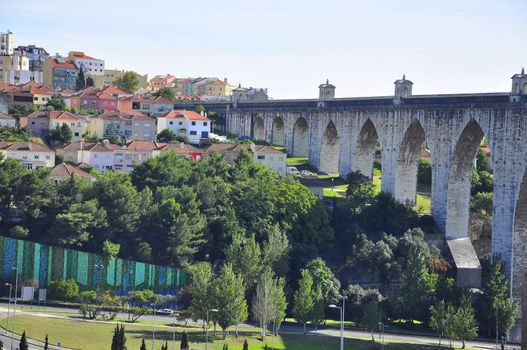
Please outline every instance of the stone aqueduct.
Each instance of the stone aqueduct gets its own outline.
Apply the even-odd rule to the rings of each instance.
[[[395,95],[388,97],[350,98],[334,98],[335,87],[328,83],[320,85],[320,98],[314,99],[205,104],[205,109],[217,111],[225,131],[240,136],[248,136],[282,146],[292,155],[308,157],[310,163],[325,172],[338,172],[343,175],[356,170],[371,177],[376,145],[380,144],[382,159],[382,190],[390,193],[401,202],[414,202],[416,197],[417,173],[421,147],[425,144],[430,149],[432,162],[431,214],[449,242],[461,242],[461,249],[449,244],[456,262],[473,261],[475,254],[468,238],[470,188],[472,168],[477,151],[484,137],[488,140],[494,177],[494,206],[492,222],[492,251],[502,255],[511,284],[510,293],[517,301],[521,300],[522,286],[527,267],[527,73],[513,75],[513,88],[511,93],[457,94],[453,95],[411,95],[412,83],[404,78],[395,82]],[[511,338],[519,339],[519,330],[516,326]]]

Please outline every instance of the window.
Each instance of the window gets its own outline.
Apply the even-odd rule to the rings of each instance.
[[[35,125],[35,122],[33,121],[30,123],[33,125]]]
[[[38,101],[38,97],[34,97],[34,100],[37,101]]]
[[[97,154],[94,154],[94,159],[97,159]]]
[[[50,160],[52,158],[48,155],[46,155],[46,160]]]
[[[33,168],[32,164],[27,164],[27,168],[28,170],[32,170]]]
[[[74,127],[75,125],[74,121],[73,123],[70,123],[70,126]]]
[[[75,132],[74,135],[76,137],[80,136],[79,135],[79,132]]]
[[[183,125],[183,121],[182,123],[180,120],[179,125]]]
[[[173,121],[171,121],[170,120],[169,125],[173,125]]]
[[[150,125],[151,124],[148,123],[144,124],[144,127],[150,127]]]
[[[258,160],[264,160],[265,159],[265,155],[258,155],[257,159],[258,157]]]
[[[207,126],[208,122],[203,122],[203,126]]]
[[[190,131],[190,135],[194,136],[197,135],[197,131]]]
[[[202,131],[201,134],[201,138],[207,138],[209,137],[209,133],[205,131]]]
[[[39,155],[34,155],[34,159],[37,160],[39,159]]]
[[[194,121],[193,120],[191,125],[194,126],[196,125],[196,122]]]

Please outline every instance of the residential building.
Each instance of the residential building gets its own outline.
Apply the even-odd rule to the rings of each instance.
[[[29,59],[29,70],[35,72],[35,71],[39,72],[43,72],[44,67],[44,63],[47,58],[49,58],[49,54],[44,48],[38,47],[34,45],[30,45],[26,46],[19,46],[13,50],[25,56]]]
[[[0,113],[0,128],[5,127],[15,127],[16,125],[16,119],[8,115],[1,112]]]
[[[44,84],[40,83],[32,82],[23,84],[6,86],[2,91],[9,96],[9,104],[16,105],[27,105],[44,106],[55,92],[52,88]]]
[[[160,116],[173,109],[174,103],[164,98],[151,95],[135,95],[133,96],[124,97],[119,100],[119,110],[123,112],[137,111],[145,115],[150,116]]]
[[[169,74],[165,74],[167,75],[158,75],[153,78],[149,81],[149,89],[153,91],[156,91],[164,87],[169,87],[173,88],[176,83],[176,77]]]
[[[88,87],[79,92],[65,98],[66,105],[71,108],[75,108],[76,110],[83,111],[94,110],[99,112],[110,111],[117,111],[118,107],[118,98],[107,93],[102,90],[98,89],[94,87]]]
[[[93,126],[92,130],[98,138],[109,138],[113,136],[118,136],[126,140],[142,140],[151,141],[155,140],[156,134],[156,120],[139,112],[133,111],[129,112],[106,112],[90,120]]]
[[[70,162],[76,164],[83,163],[87,164],[96,170],[101,172],[113,169],[114,163],[114,151],[118,150],[122,147],[112,144],[107,141],[96,143],[85,142],[81,141],[82,142],[75,142],[68,145],[63,148],[63,160],[66,162]]]
[[[84,52],[78,51],[70,51],[68,55],[68,59],[72,60],[78,69],[82,69],[85,74],[90,76],[94,79],[95,87],[102,87],[105,76],[105,61],[101,59],[94,58],[85,54]]]
[[[0,55],[12,55],[14,50],[13,39],[13,34],[12,32],[8,30],[8,31],[4,33],[0,33]]]
[[[100,88],[100,91],[111,96],[118,98],[129,96],[132,95],[127,92],[119,89],[113,86],[105,86],[102,88]]]
[[[205,154],[205,150],[194,147],[192,145],[181,142],[179,143],[174,143],[162,144],[158,143],[159,146],[161,144],[162,152],[171,151],[175,152],[188,158],[191,160],[198,160]]]
[[[16,51],[11,55],[0,55],[0,83],[18,84],[22,84],[33,81],[41,83],[42,81],[42,73],[37,71],[30,71],[29,66],[29,59],[24,55]]]
[[[87,180],[91,182],[95,182],[97,178],[79,167],[74,165],[70,163],[62,163],[57,165],[52,169],[51,175],[53,179],[57,184],[63,181],[71,179],[74,177],[82,178]]]
[[[276,149],[270,146],[262,145],[256,145],[252,143],[250,144],[213,144],[206,150],[205,155],[209,155],[214,151],[224,154],[225,159],[228,163],[233,164],[235,160],[243,149],[247,150],[253,157],[254,161],[267,166],[271,169],[279,174],[283,177],[286,176],[286,170],[287,166],[286,164],[287,154]]]
[[[133,141],[114,152],[114,171],[131,172],[135,166],[142,164],[146,160],[154,156],[158,156],[165,144],[159,144],[153,141]]]
[[[127,71],[123,70],[113,70],[105,69],[103,83],[102,81],[102,86],[113,86],[114,84],[115,79],[116,79],[124,75]],[[143,75],[139,74],[138,73],[139,84],[140,88],[145,88],[148,86],[149,82],[149,78],[148,74]],[[96,87],[101,87],[97,85],[96,85]]]
[[[243,88],[240,84],[237,88],[232,91],[232,101],[236,102],[257,101],[267,101],[269,98],[267,89],[259,88]]]
[[[187,135],[190,144],[199,144],[201,140],[209,138],[211,123],[207,117],[194,111],[178,110],[172,110],[157,118],[157,133],[160,133],[163,129],[168,129],[179,135]]]
[[[0,141],[0,154],[2,154],[6,157],[20,160],[29,170],[39,167],[53,167],[55,164],[55,152],[44,145],[32,142],[10,142]]]
[[[48,58],[44,63],[43,78],[43,82],[51,87],[55,90],[60,90],[71,89],[75,90],[76,86],[76,81],[78,73],[78,69],[73,60],[56,55],[57,56]]]
[[[72,133],[72,141],[80,141],[87,130],[89,122],[86,118],[68,112],[60,111],[36,111],[27,116],[27,126],[32,136],[43,138],[49,135],[50,130],[52,130],[63,125],[67,125],[70,129]]]
[[[235,87],[228,84],[227,77],[223,81],[216,78],[212,78],[205,81],[204,90],[202,95],[215,96],[230,96]]]

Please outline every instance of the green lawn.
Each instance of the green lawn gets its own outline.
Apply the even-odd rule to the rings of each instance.
[[[24,329],[29,338],[41,340],[48,334],[50,343],[55,344],[60,341],[64,347],[86,350],[97,350],[109,348],[115,324],[85,322],[77,320],[39,317],[26,315],[16,316],[16,332],[20,334]],[[338,349],[339,337],[304,335],[296,333],[294,334],[283,334],[274,339],[274,349],[309,350],[323,350]],[[226,340],[221,339],[220,331],[215,338],[211,331],[209,349],[214,350],[219,350],[223,348],[224,343],[228,343],[231,350],[240,350],[245,339],[249,342],[249,349],[264,350],[265,344],[256,333],[242,333],[236,340],[233,330]],[[128,350],[140,349],[141,340],[144,338],[150,350],[152,335],[152,326],[126,324],[125,326]],[[169,348],[173,349],[171,341],[173,334],[171,328],[158,326],[156,330],[156,342],[153,349],[159,349],[165,341],[169,341]],[[190,344],[192,349],[204,349],[204,333],[194,328],[185,329],[189,335]],[[388,350],[407,350],[436,349],[436,347],[419,344],[390,343],[384,347]],[[371,342],[365,339],[347,339],[346,344],[346,349],[366,350],[371,348]],[[176,335],[177,349],[179,345],[182,328],[176,328]],[[273,343],[273,337],[268,336],[266,342],[271,350]],[[1,325],[5,327],[6,320],[1,320]],[[12,317],[9,323],[12,324]],[[378,343],[376,348],[380,348]]]

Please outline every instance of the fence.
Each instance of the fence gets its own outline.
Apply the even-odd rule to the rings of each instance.
[[[161,293],[175,291],[187,283],[187,275],[184,270],[121,259],[115,259],[107,266],[103,266],[103,261],[100,255],[69,249],[44,245],[37,243],[0,236],[0,281],[14,281],[15,275],[15,266],[18,270],[18,277],[22,285],[37,284],[41,288],[47,288],[51,281],[62,279],[74,279],[79,285],[82,290],[102,288],[121,292],[144,289],[151,289]]]

